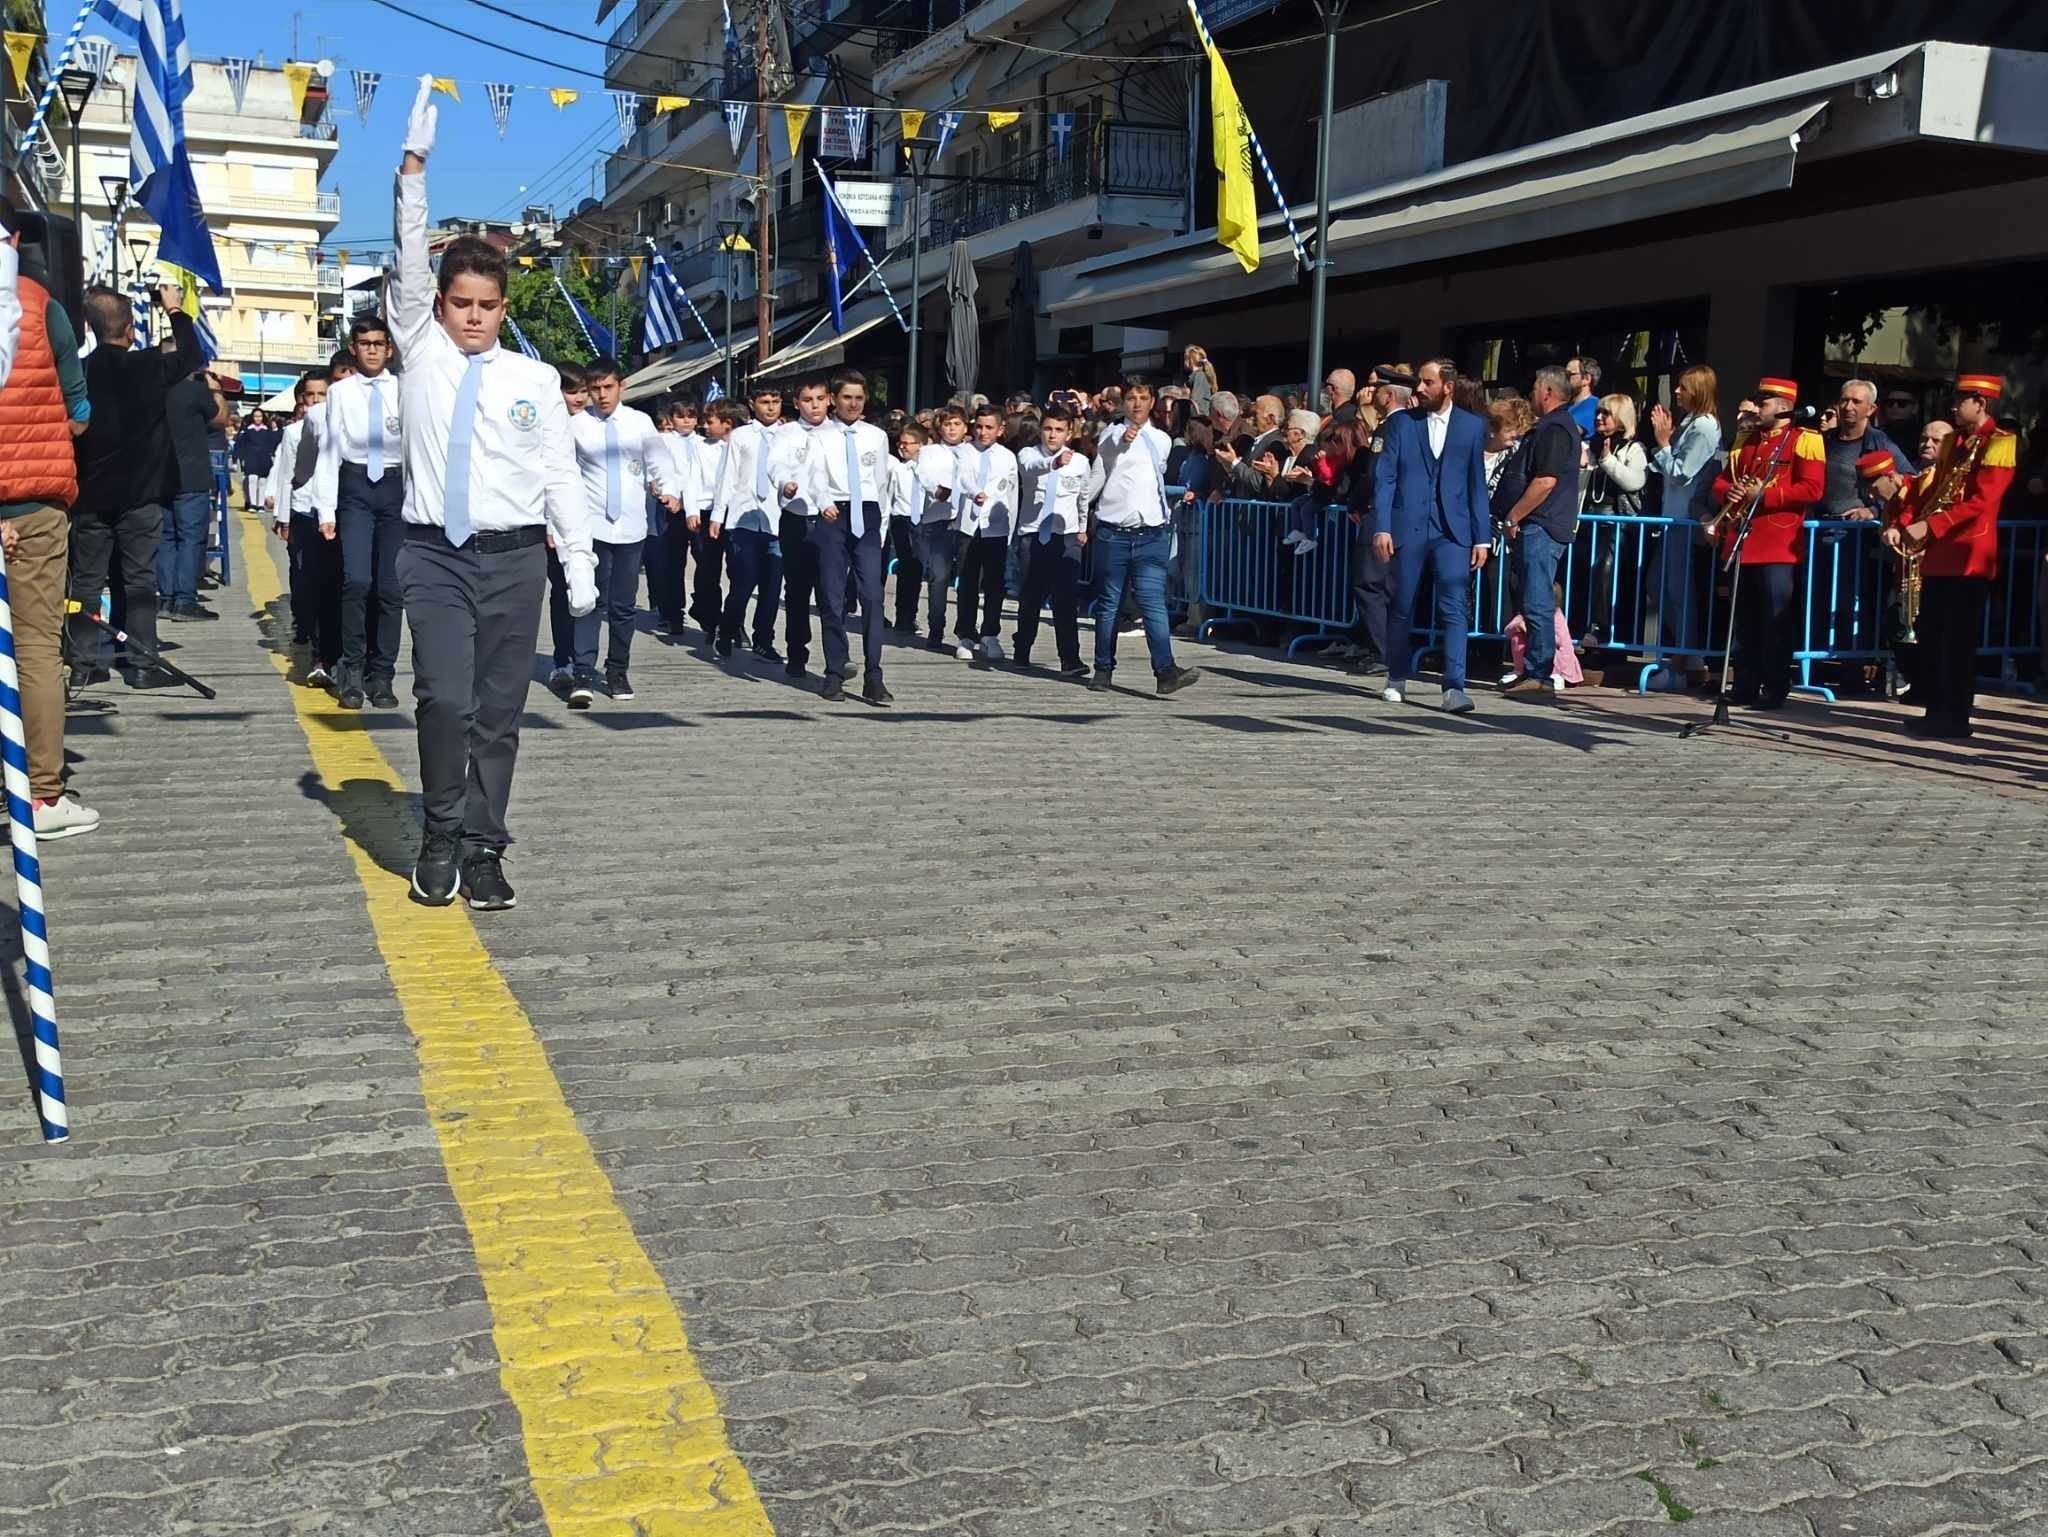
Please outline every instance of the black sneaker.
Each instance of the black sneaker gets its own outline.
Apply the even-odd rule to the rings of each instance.
[[[633,700],[636,696],[626,672],[616,671],[607,673],[606,682],[606,689],[612,699],[623,702]]]
[[[129,688],[137,690],[149,690],[180,687],[182,681],[162,667],[153,665],[146,668],[129,669],[124,671],[124,678]]]
[[[592,680],[581,675],[574,675],[569,685],[567,695],[568,706],[573,710],[589,710],[596,695]]]
[[[807,674],[807,666],[803,660],[790,660],[785,663],[784,669],[786,677],[795,680],[799,680],[805,678]]]
[[[411,876],[410,895],[415,903],[436,907],[449,905],[454,899],[458,884],[457,858],[459,839],[454,836],[428,833],[424,839]]]
[[[201,605],[195,601],[175,603],[167,612],[167,617],[174,622],[194,622],[217,621],[221,616],[216,612]]]
[[[341,689],[338,696],[338,703],[341,709],[356,711],[363,709],[367,701],[365,691],[352,684]]]
[[[1159,696],[1167,696],[1178,692],[1195,683],[1200,677],[1200,670],[1175,666],[1172,670],[1156,675],[1156,691]]]
[[[867,678],[863,688],[863,698],[871,705],[882,707],[890,705],[894,700],[894,696],[886,687],[880,675]]]
[[[1021,670],[1029,669],[1032,665],[1029,649],[1020,648],[1014,654],[1014,665]]]
[[[946,640],[941,636],[935,635],[925,641],[924,649],[930,652],[952,655],[954,651],[953,643]]]
[[[511,909],[516,903],[516,897],[502,870],[502,850],[481,849],[472,852],[463,860],[461,870],[461,893],[472,910],[489,911]]]
[[[386,680],[371,685],[369,692],[369,704],[382,711],[399,708],[399,702],[391,683]]]
[[[1063,663],[1059,669],[1059,676],[1070,678],[1080,678],[1088,676],[1091,670],[1088,664],[1077,660],[1069,663]]]
[[[731,658],[736,650],[736,644],[733,640],[721,638],[715,644],[716,655],[722,660]]]
[[[769,662],[779,662],[783,660],[781,655],[771,643],[757,642],[751,648],[752,653],[756,658]]]
[[[842,702],[846,697],[843,681],[837,674],[826,673],[820,697],[827,702]]]
[[[1099,667],[1094,670],[1088,686],[1090,691],[1101,692],[1110,691],[1113,687],[1111,670]]]

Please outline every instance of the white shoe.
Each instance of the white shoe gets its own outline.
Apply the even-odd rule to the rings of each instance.
[[[1405,693],[1401,685],[1391,683],[1381,691],[1380,697],[1385,702],[1393,704],[1405,703]]]
[[[981,643],[984,656],[990,660],[998,661],[1005,660],[1005,653],[1003,645],[998,636],[984,636]]]
[[[1510,669],[1502,673],[1498,681],[1498,686],[1504,688],[1518,679],[1521,675],[1518,670]]]
[[[977,654],[975,649],[963,643],[956,643],[954,653],[957,659],[965,661],[972,661]]]
[[[92,832],[100,825],[101,817],[97,811],[85,806],[66,794],[51,802],[35,804],[33,813],[34,829],[39,841],[51,841]]]
[[[1567,686],[1566,681],[1561,677],[1554,677],[1552,680],[1552,687],[1555,694],[1562,695],[1566,692]]]
[[[1304,537],[1299,530],[1289,530],[1283,537],[1283,546],[1291,548],[1298,544]]]
[[[1317,541],[1311,537],[1301,536],[1296,546],[1296,555],[1303,555],[1314,552],[1317,547]]]

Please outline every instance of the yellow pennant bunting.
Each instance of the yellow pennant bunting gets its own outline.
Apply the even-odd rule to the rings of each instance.
[[[915,138],[922,133],[927,114],[920,110],[904,110],[901,114],[902,135],[906,139]]]
[[[5,46],[12,65],[17,90],[26,93],[29,67],[40,38],[38,34],[22,32],[5,31]]]
[[[632,255],[627,259],[633,282],[637,288],[640,282],[642,270],[645,258],[640,255]]]
[[[591,277],[593,272],[592,258],[587,253],[579,252],[575,256],[578,269],[585,278]]]
[[[305,63],[286,62],[281,66],[289,86],[294,117],[302,117],[304,102],[314,67]]]
[[[457,102],[461,101],[456,80],[449,77],[435,77],[432,82],[432,87],[434,91],[447,95]]]
[[[349,262],[349,250],[346,248],[339,248],[336,253],[338,266],[345,269]]]
[[[528,256],[521,256],[516,259],[520,266],[530,269],[536,266],[535,258]]]
[[[784,111],[791,158],[801,158],[803,137],[808,118],[812,110],[810,106],[785,106]]]
[[[1000,131],[1009,128],[1020,119],[1022,113],[1015,111],[991,111],[986,114],[988,125],[992,130]]]
[[[551,103],[559,110],[564,108],[578,100],[580,94],[577,90],[569,88],[551,88],[548,93]]]
[[[670,111],[684,109],[691,105],[691,98],[686,96],[662,95],[655,98],[654,109],[654,116],[658,117]]]

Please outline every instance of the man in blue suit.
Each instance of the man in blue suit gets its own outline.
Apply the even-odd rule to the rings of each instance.
[[[1470,574],[1483,568],[1491,549],[1492,527],[1483,461],[1485,427],[1480,417],[1452,405],[1452,392],[1458,376],[1452,360],[1440,359],[1423,364],[1417,375],[1414,407],[1393,414],[1375,449],[1375,552],[1393,566],[1388,632],[1389,683],[1381,696],[1390,703],[1402,703],[1413,654],[1414,607],[1425,572],[1433,576],[1438,620],[1444,631],[1443,710],[1468,713],[1474,706],[1465,690]]]

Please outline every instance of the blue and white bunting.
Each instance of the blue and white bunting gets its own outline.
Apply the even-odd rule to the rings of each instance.
[[[629,143],[636,128],[641,99],[636,92],[614,91],[609,93],[613,101],[618,122],[621,146]]]
[[[230,87],[237,114],[244,110],[246,86],[253,61],[246,57],[229,57],[221,62]]]
[[[381,81],[381,74],[375,71],[360,69],[351,69],[351,75],[355,98],[355,107],[361,124],[367,125],[374,99]]]
[[[486,82],[485,90],[495,126],[501,141],[506,137],[510,106],[516,87],[510,84]]]
[[[1050,113],[1047,120],[1048,135],[1055,152],[1056,159],[1063,161],[1067,158],[1069,143],[1075,127],[1075,114],[1070,111]]]
[[[963,121],[963,114],[957,111],[947,111],[939,114],[937,119],[938,133],[937,145],[932,155],[932,163],[936,164],[943,156],[951,138]]]
[[[744,133],[748,104],[740,101],[729,101],[724,103],[724,115],[729,136],[732,154],[737,158]]]
[[[509,330],[519,351],[527,357],[539,360],[541,355],[508,312],[504,318],[505,325]]]

